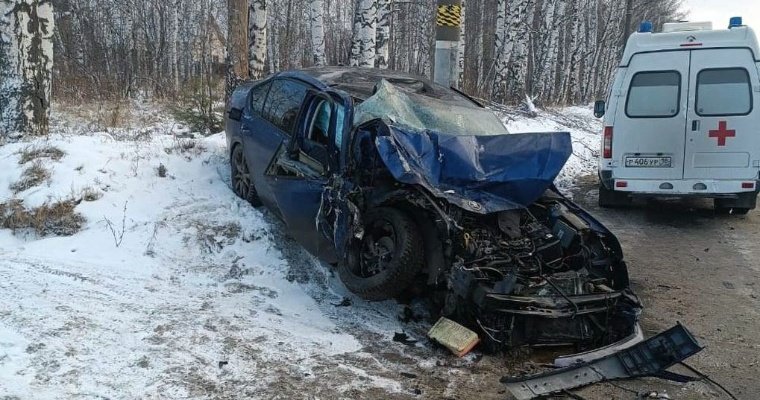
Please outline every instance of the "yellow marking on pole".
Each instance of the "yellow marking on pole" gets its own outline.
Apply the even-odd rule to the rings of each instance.
[[[436,20],[437,26],[457,27],[461,26],[461,11],[462,7],[459,5],[439,5],[437,9],[437,16]]]

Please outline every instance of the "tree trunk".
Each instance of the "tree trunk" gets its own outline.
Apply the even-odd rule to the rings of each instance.
[[[181,6],[181,0],[177,0],[169,4],[171,17],[170,19],[171,27],[169,49],[169,66],[171,73],[171,77],[172,89],[175,94],[179,91],[179,86],[178,50],[179,13],[179,10]]]
[[[0,137],[14,133],[39,134],[47,134],[49,126],[53,56],[53,45],[54,23],[52,2],[48,0],[0,0]]]
[[[496,25],[494,45],[494,63],[495,65],[492,98],[497,101],[503,100],[506,90],[509,57],[506,53],[508,45],[506,16],[507,12],[507,4],[510,0],[498,0],[497,5]]]
[[[509,85],[508,100],[513,101],[518,101],[524,99],[526,92],[526,76],[528,65],[529,47],[529,43],[531,35],[529,22],[533,20],[533,9],[534,3],[530,0],[520,0],[519,2],[515,2],[512,11],[512,16],[509,28],[512,44],[511,59],[509,73]]]
[[[311,35],[313,54],[313,63],[318,66],[322,66],[326,64],[325,40],[324,27],[324,20],[323,16],[324,10],[324,4],[323,0],[310,0]]]
[[[389,54],[390,34],[391,0],[377,0],[377,17],[376,40],[376,54],[375,65],[377,68],[386,69],[389,67]]]
[[[238,84],[249,76],[248,53],[248,13],[247,0],[228,0],[228,30],[227,51],[226,98],[230,96]]]
[[[374,67],[375,63],[375,55],[376,47],[375,43],[376,37],[376,4],[374,0],[357,0],[354,16],[353,36],[350,65],[352,66],[367,67]]]
[[[466,49],[466,4],[465,0],[461,0],[461,20],[459,40],[457,48],[455,77],[454,82],[457,89],[462,89],[464,85],[465,55]]]
[[[626,0],[624,13],[625,11],[623,26],[623,33],[621,38],[620,47],[620,55],[622,58],[622,53],[627,43],[627,41],[631,33],[631,24],[633,9],[633,0]]]
[[[267,46],[267,34],[266,30],[267,24],[267,0],[250,0],[249,13],[249,44],[249,72],[252,79],[260,79],[264,77]]]

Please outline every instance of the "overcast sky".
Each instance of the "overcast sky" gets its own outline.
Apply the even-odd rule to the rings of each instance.
[[[691,21],[712,21],[714,30],[718,28],[723,29],[727,28],[731,16],[742,16],[744,24],[752,27],[756,32],[760,32],[760,0],[684,0],[684,11],[690,11],[686,18]]]

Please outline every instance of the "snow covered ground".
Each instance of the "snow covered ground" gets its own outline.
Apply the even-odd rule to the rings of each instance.
[[[167,117],[121,129],[100,129],[59,115],[50,137],[0,146],[0,204],[17,198],[28,209],[69,199],[80,203],[74,209],[86,219],[81,231],[71,236],[39,236],[30,229],[0,229],[0,398],[137,398],[358,397],[383,397],[414,393],[397,372],[407,366],[443,376],[455,392],[457,379],[467,380],[459,368],[474,363],[474,356],[454,361],[444,351],[433,349],[422,340],[427,324],[413,321],[425,313],[423,305],[404,306],[394,302],[366,303],[348,293],[331,271],[282,234],[281,224],[266,211],[254,209],[231,192],[224,134],[195,139]],[[578,175],[593,173],[601,128],[585,107],[543,112],[537,118],[507,121],[512,132],[568,130],[573,134],[575,154],[557,182],[567,188]],[[14,193],[13,187],[27,168],[36,164],[49,172],[41,184]],[[56,148],[65,153],[58,160],[46,156],[20,163],[33,150]],[[398,331],[422,341],[408,346],[391,340]],[[377,355],[390,350],[395,357]]]

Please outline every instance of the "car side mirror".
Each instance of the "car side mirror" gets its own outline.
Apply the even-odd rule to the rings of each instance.
[[[606,104],[604,100],[597,100],[594,104],[594,116],[597,118],[601,118],[605,115],[606,109]]]

